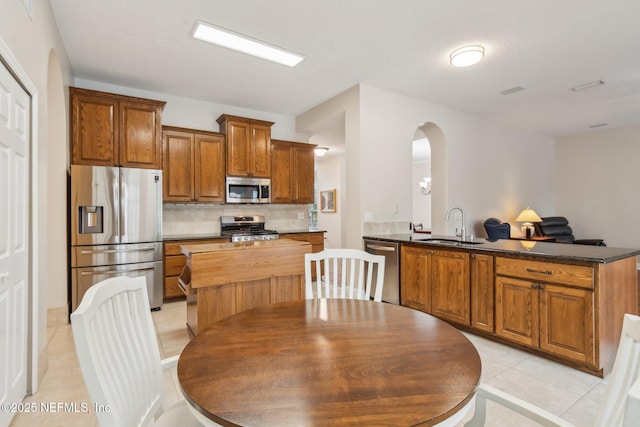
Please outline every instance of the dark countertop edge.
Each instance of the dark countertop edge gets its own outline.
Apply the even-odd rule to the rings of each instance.
[[[177,241],[186,240],[203,240],[225,238],[229,236],[223,236],[219,234],[197,234],[195,235],[167,235],[163,236],[162,241],[165,242]],[[327,232],[324,230],[289,230],[285,231],[279,232],[279,234],[292,234],[315,233],[322,233]]]
[[[163,236],[163,242],[177,241],[186,240],[199,240],[218,239],[225,238],[229,236],[222,236],[219,234],[199,234],[197,235],[169,235]]]
[[[640,249],[619,248],[611,247],[603,247],[584,245],[575,245],[563,243],[535,242],[539,249],[535,251],[529,251],[524,248],[521,250],[515,250],[499,246],[505,245],[500,240],[493,242],[483,239],[476,239],[476,241],[483,241],[483,244],[452,245],[444,243],[432,243],[412,240],[410,234],[402,235],[388,235],[363,236],[363,238],[380,241],[385,241],[408,244],[420,245],[449,249],[465,250],[471,252],[481,252],[501,255],[504,254],[529,258],[546,258],[556,260],[562,260],[604,264],[635,256],[640,255]],[[563,245],[561,249],[567,249],[570,253],[573,246],[577,251],[606,252],[601,254],[597,254],[584,255],[567,253],[563,254],[545,252],[540,250],[547,245]],[[450,236],[440,236],[434,235],[433,238],[453,238]],[[519,240],[507,240],[503,242],[519,242]]]

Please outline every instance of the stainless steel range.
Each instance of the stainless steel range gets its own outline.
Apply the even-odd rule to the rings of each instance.
[[[257,214],[252,216],[221,216],[221,235],[226,236],[230,236],[232,242],[240,242],[260,240],[275,240],[279,238],[277,231],[271,230],[265,230],[265,217]]]

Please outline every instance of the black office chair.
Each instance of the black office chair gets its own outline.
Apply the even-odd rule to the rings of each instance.
[[[510,223],[504,223],[496,218],[488,218],[483,224],[489,240],[494,241],[501,239],[510,239]]]
[[[575,239],[571,228],[568,224],[568,220],[564,217],[560,216],[555,216],[551,217],[543,217],[541,222],[534,223],[536,231],[541,236],[553,237],[557,243],[567,243],[602,246],[607,246],[602,239]]]

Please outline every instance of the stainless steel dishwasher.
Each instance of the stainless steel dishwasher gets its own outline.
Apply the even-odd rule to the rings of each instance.
[[[386,302],[399,305],[400,301],[399,263],[400,254],[399,253],[400,247],[399,243],[368,239],[364,238],[365,251],[375,255],[381,255],[385,257],[385,273],[382,300]],[[375,290],[374,288],[371,293],[374,294]]]

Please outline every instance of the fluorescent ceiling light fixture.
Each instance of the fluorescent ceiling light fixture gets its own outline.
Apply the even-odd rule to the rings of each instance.
[[[258,57],[264,59],[292,67],[298,65],[304,58],[301,56],[248,38],[208,24],[201,21],[197,21],[192,36],[197,39]]]
[[[450,62],[453,66],[460,67],[466,67],[475,64],[483,59],[485,50],[483,46],[477,45],[470,45],[454,50],[450,55]]]
[[[598,86],[605,84],[603,80],[598,80],[591,82],[587,83],[571,88],[572,91],[578,91]]]

